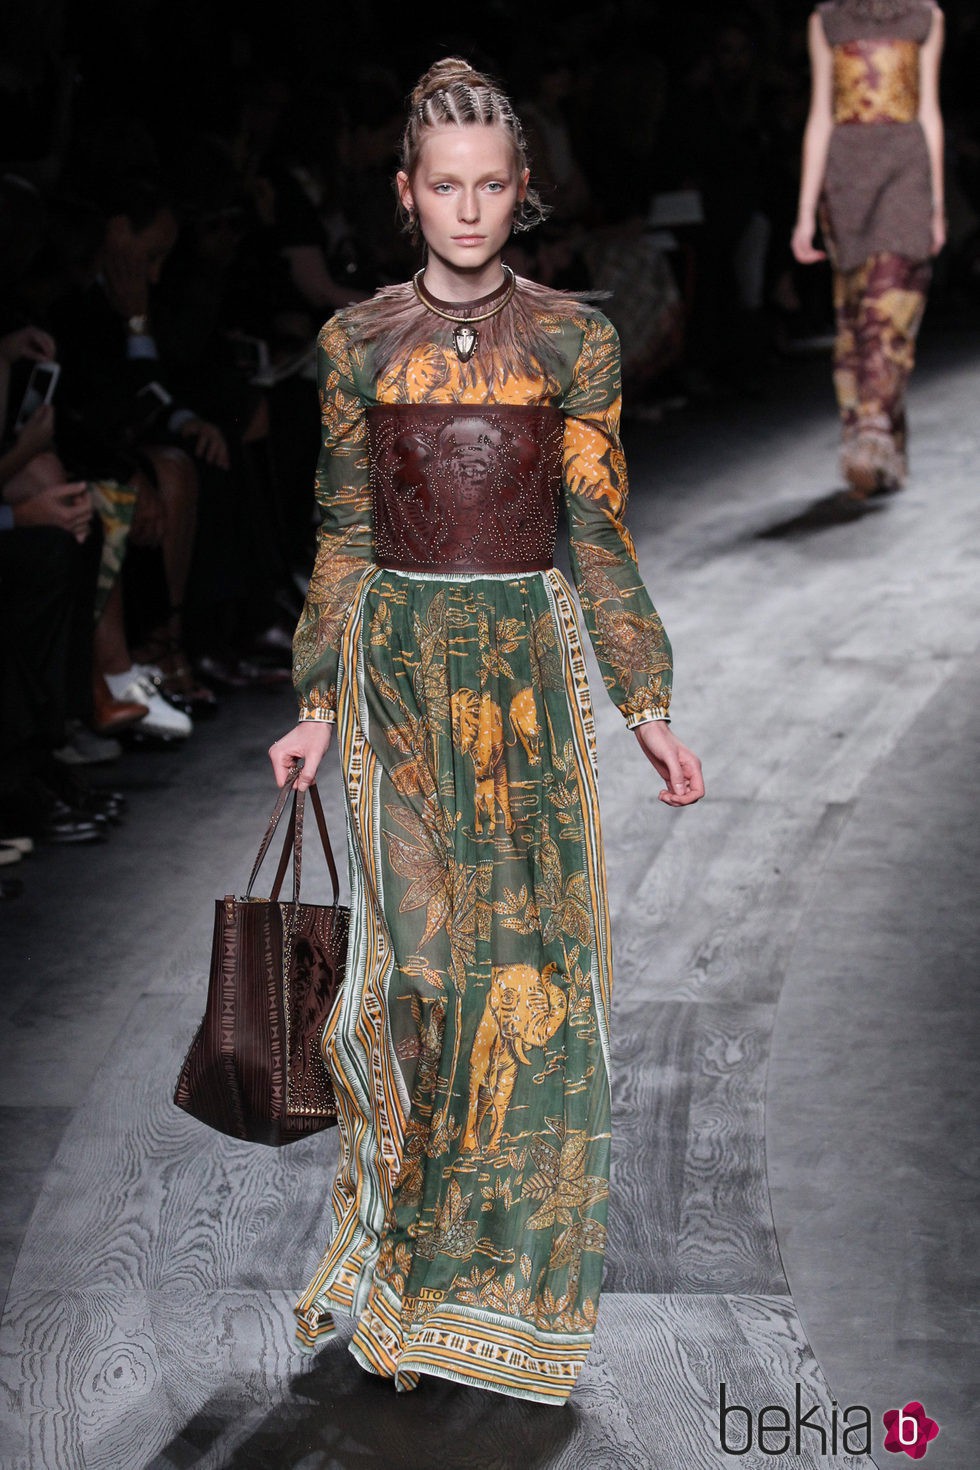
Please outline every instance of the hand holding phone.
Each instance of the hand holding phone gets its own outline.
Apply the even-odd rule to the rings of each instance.
[[[47,332],[33,325],[29,325],[0,336],[0,358],[11,364],[25,358],[40,361],[46,361],[54,359],[56,355],[56,345],[53,337]]]
[[[17,445],[22,462],[26,464],[36,456],[54,447],[55,411],[51,404],[42,404],[33,413],[17,434]]]
[[[51,403],[60,374],[60,365],[53,361],[39,361],[34,363],[14,425],[14,434],[19,434],[38,409]]]

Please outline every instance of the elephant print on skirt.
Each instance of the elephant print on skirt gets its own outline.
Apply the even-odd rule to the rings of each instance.
[[[461,1148],[467,1152],[479,1148],[479,1129],[489,1111],[493,1120],[484,1153],[487,1158],[499,1154],[501,1134],[520,1064],[528,1065],[527,1047],[544,1047],[567,1018],[567,994],[549,978],[558,967],[552,963],[541,973],[527,964],[493,968],[489,996],[475,1037],[470,1060],[469,1108]]]

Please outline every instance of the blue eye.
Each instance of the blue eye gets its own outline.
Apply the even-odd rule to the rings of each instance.
[[[498,181],[492,181],[486,186],[489,191],[494,192],[501,192],[505,188],[504,184]]]
[[[452,185],[448,183],[440,183],[434,186],[434,191],[437,193],[444,193],[451,192],[452,188]]]

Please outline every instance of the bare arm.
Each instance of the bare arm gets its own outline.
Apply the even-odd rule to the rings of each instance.
[[[811,75],[811,100],[804,136],[801,183],[797,219],[792,238],[792,247],[795,258],[802,263],[811,263],[825,258],[824,252],[814,249],[813,236],[816,225],[816,210],[825,175],[828,148],[833,127],[833,52],[826,39],[820,17],[815,11],[810,18],[808,29],[808,41]]]
[[[939,102],[939,72],[944,40],[944,16],[936,5],[929,34],[920,51],[920,96],[919,119],[925,134],[929,156],[932,188],[932,254],[937,254],[944,244],[946,231],[944,193],[944,127]]]

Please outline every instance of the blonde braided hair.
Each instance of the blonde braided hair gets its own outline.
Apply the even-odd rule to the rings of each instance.
[[[460,57],[446,57],[434,63],[416,85],[411,94],[408,115],[400,146],[400,168],[410,181],[418,164],[422,143],[427,130],[438,126],[501,125],[513,145],[518,176],[528,167],[527,148],[523,128],[508,96],[489,79]],[[528,230],[545,218],[547,211],[536,190],[529,187],[515,212],[514,231]],[[416,240],[419,235],[418,219],[399,201],[399,213],[404,227]]]

